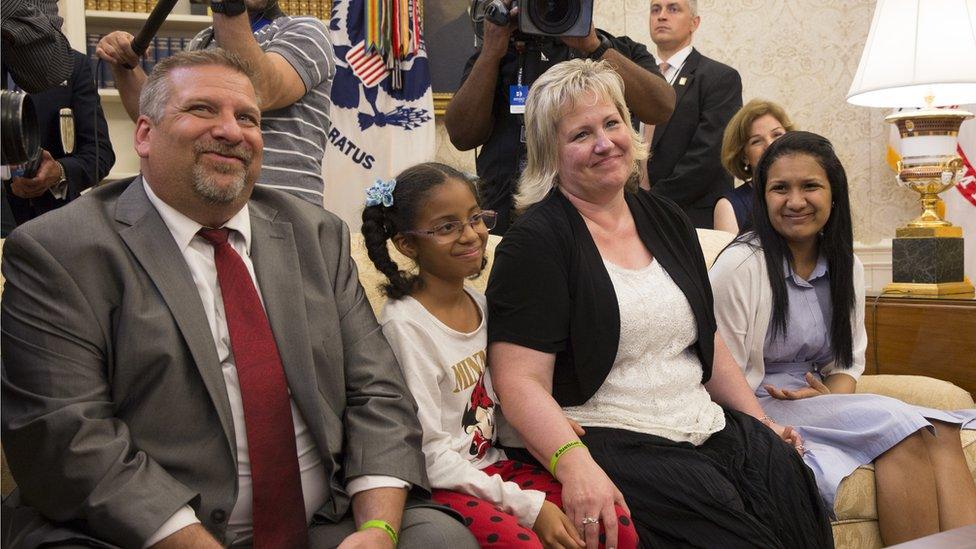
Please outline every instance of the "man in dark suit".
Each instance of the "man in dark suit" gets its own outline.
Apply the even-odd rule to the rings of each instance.
[[[141,177],[99,187],[81,198],[15,230],[5,243],[2,267],[6,282],[2,303],[2,421],[4,449],[20,492],[3,501],[3,546],[214,547],[230,544],[270,548],[395,546],[425,547],[475,547],[475,541],[461,523],[429,503],[420,428],[414,403],[358,281],[346,226],[332,214],[280,191],[254,187],[262,162],[261,116],[249,67],[233,55],[218,49],[177,54],[158,65],[143,89],[134,143],[141,160]]]
[[[76,199],[82,192],[102,180],[114,165],[115,157],[109,137],[107,125],[93,78],[89,58],[82,53],[71,50],[72,65],[71,77],[62,85],[31,95],[40,131],[41,161],[33,178],[15,177],[3,183],[15,221],[18,225]],[[59,113],[62,108],[72,109],[74,136],[69,138],[74,147],[70,154],[64,150]]]
[[[732,189],[732,178],[721,165],[720,155],[723,132],[729,120],[742,107],[742,89],[741,78],[735,69],[701,55],[690,43],[700,21],[697,11],[697,0],[651,0],[650,34],[658,50],[659,66],[666,79],[676,90],[676,107],[669,121],[649,128],[646,134],[651,144],[651,156],[647,163],[648,176],[641,185],[673,200],[682,208],[697,228],[712,228],[714,204],[725,192]]]

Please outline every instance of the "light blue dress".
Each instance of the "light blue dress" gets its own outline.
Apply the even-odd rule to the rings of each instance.
[[[830,338],[831,304],[826,261],[821,257],[808,280],[804,280],[786,268],[784,273],[789,300],[787,337],[779,333],[774,338],[772,325],[767,332],[764,350],[765,376],[756,393],[761,405],[769,417],[781,424],[794,426],[804,439],[804,460],[815,474],[819,488],[828,508],[832,511],[839,483],[860,465],[867,464],[905,438],[922,428],[932,429],[930,419],[959,425],[968,429],[976,428],[976,408],[951,412],[910,405],[889,397],[867,394],[824,395],[793,401],[778,400],[769,396],[763,386],[767,384],[780,388],[797,389],[809,386],[803,376],[808,372],[819,374],[819,369],[833,360]]]

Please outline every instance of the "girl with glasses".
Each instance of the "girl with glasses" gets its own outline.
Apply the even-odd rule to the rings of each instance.
[[[422,442],[433,499],[458,511],[482,547],[583,547],[583,541],[561,509],[561,488],[549,473],[536,466],[510,460],[497,445],[498,404],[486,366],[487,325],[485,296],[465,285],[465,279],[478,276],[484,267],[488,233],[496,221],[496,212],[479,209],[474,187],[464,174],[444,164],[426,163],[409,168],[389,182],[378,182],[368,191],[362,231],[370,260],[389,279],[382,287],[389,299],[381,315],[382,328],[396,355],[415,400],[424,433]],[[417,266],[416,274],[409,273],[389,257],[388,240]],[[636,547],[636,533],[631,525],[617,547]],[[620,508],[621,525],[630,521]]]

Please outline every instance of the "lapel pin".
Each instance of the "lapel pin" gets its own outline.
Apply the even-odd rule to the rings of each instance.
[[[677,84],[682,86],[686,84],[687,80],[687,78],[685,77],[681,77],[678,82],[679,83]]]

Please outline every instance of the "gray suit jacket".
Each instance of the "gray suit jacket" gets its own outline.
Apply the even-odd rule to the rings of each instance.
[[[138,179],[99,187],[86,196],[18,228],[4,244],[2,268],[6,281],[2,302],[2,443],[21,494],[7,506],[7,546],[30,546],[80,532],[115,545],[139,546],[179,507],[190,503],[205,526],[221,540],[237,494],[236,447],[230,407],[209,324],[185,261]],[[350,254],[348,229],[336,216],[278,191],[256,188],[249,204],[253,236],[251,256],[291,392],[321,452],[330,483],[328,503],[316,514],[319,520],[336,521],[347,513],[350,499],[344,490],[347,480],[362,475],[392,475],[422,488],[428,486],[415,404],[364,295]]]

